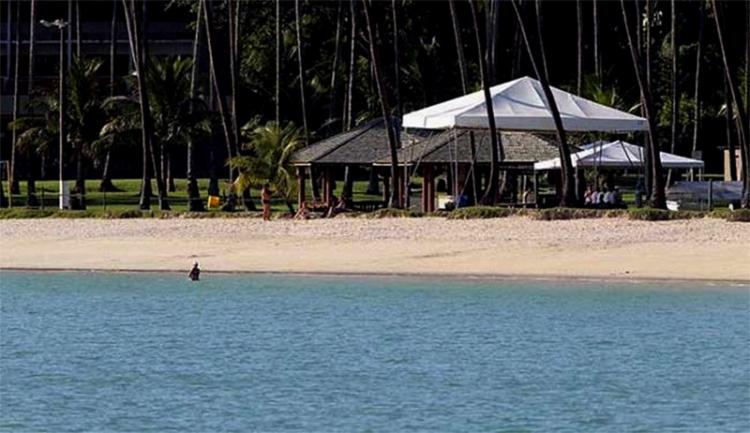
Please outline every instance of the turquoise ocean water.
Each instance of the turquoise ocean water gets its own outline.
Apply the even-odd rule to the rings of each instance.
[[[589,432],[750,432],[750,293],[747,287],[707,287],[705,283],[675,284],[578,283],[546,281],[466,281],[446,279],[405,279],[239,275],[229,276],[206,275],[201,283],[191,283],[181,274],[38,273],[0,273],[0,431],[353,432]]]

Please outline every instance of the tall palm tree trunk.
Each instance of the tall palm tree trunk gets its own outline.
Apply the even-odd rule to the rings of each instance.
[[[737,172],[736,159],[736,144],[735,135],[733,130],[734,114],[732,98],[728,83],[725,77],[724,82],[724,87],[726,103],[725,116],[725,123],[727,146],[727,150],[729,154],[729,163],[730,181],[736,181],[737,177],[736,172]]]
[[[601,72],[601,61],[600,57],[599,36],[599,21],[598,4],[598,0],[592,0],[593,26],[593,47],[594,67],[595,75],[600,85],[602,81]]]
[[[344,121],[344,130],[347,131],[351,129],[353,123],[352,118],[353,91],[354,87],[355,75],[356,39],[357,35],[356,16],[356,11],[354,2],[349,2],[350,8],[350,26],[349,69],[346,94],[345,100],[346,102],[343,115]]]
[[[202,4],[205,26],[206,39],[209,57],[209,64],[212,77],[212,84],[218,104],[219,113],[221,120],[228,156],[230,159],[235,156],[236,143],[234,141],[234,133],[232,129],[231,123],[225,98],[219,83],[219,79],[216,68],[216,60],[215,51],[216,51],[213,26],[212,9],[209,5],[209,0],[200,0]],[[231,181],[234,177],[234,171],[230,165],[228,171],[228,179]]]
[[[577,95],[581,95],[583,78],[583,26],[582,7],[581,0],[576,0],[577,31],[577,68],[576,91]]]
[[[732,101],[735,105],[740,120],[738,123],[738,130],[740,137],[740,146],[743,169],[743,188],[741,200],[741,206],[747,209],[750,205],[750,171],[749,165],[750,157],[750,137],[749,133],[750,127],[749,122],[746,117],[745,107],[742,100],[737,82],[734,75],[734,71],[730,65],[727,50],[725,44],[724,31],[720,15],[721,11],[717,6],[716,0],[711,0],[713,12],[725,75]],[[750,99],[750,95],[746,96]]]
[[[636,48],[631,34],[631,30],[625,4],[625,0],[620,0],[623,20],[634,70],[637,79],[642,105],[648,124],[648,130],[647,153],[649,157],[649,168],[651,172],[651,205],[656,208],[665,209],[666,205],[664,186],[664,181],[662,177],[662,168],[659,150],[659,144],[657,140],[657,129],[650,91],[643,73],[638,52]]]
[[[448,0],[450,11],[454,37],[456,48],[458,64],[462,87],[463,94],[468,94],[468,75],[464,51],[464,48],[457,15],[455,7],[455,0]]]
[[[671,22],[670,34],[671,56],[671,105],[671,125],[670,148],[670,152],[674,154],[676,150],[679,128],[679,104],[678,81],[678,54],[676,33],[678,28],[676,24],[677,18],[675,0],[670,0]],[[672,180],[672,170],[668,170],[667,185],[670,185]]]
[[[275,120],[278,127],[281,121],[280,115],[281,71],[281,0],[275,0],[275,58],[275,72],[276,76],[275,85],[275,95],[274,99],[275,105]]]
[[[721,19],[721,11],[717,6],[716,0],[711,0],[713,12],[719,43],[726,80],[728,85],[731,98],[731,103],[733,103],[738,115],[738,119],[737,126],[739,137],[741,156],[743,164],[743,189],[741,202],[742,208],[747,208],[750,203],[750,176],[748,176],[748,155],[750,152],[749,134],[750,126],[747,122],[745,107],[742,100],[737,82],[730,64],[725,44],[724,31]]]
[[[12,108],[12,119],[15,123],[18,119],[19,103],[19,77],[20,55],[20,40],[21,36],[20,15],[21,4],[17,2],[15,12],[15,17],[14,58],[14,70]],[[9,202],[9,207],[12,207],[13,203],[12,196],[15,194],[20,194],[20,189],[18,179],[16,178],[17,128],[13,126],[11,134],[11,148],[10,167],[8,179],[10,187]]]
[[[310,140],[308,125],[305,92],[305,78],[304,73],[302,52],[301,29],[300,4],[300,0],[295,0],[295,24],[297,48],[298,72],[298,76],[300,93],[301,111],[304,134],[305,134],[305,144],[307,145]]]
[[[699,7],[699,19],[698,38],[696,52],[696,63],[694,81],[694,99],[693,103],[694,107],[693,120],[692,149],[691,155],[698,150],[699,127],[701,118],[700,113],[701,104],[700,95],[700,90],[701,62],[704,39],[705,17],[705,2],[701,0]]]
[[[557,135],[561,165],[562,190],[560,206],[568,206],[575,205],[577,201],[575,187],[575,177],[572,165],[570,151],[567,143],[567,139],[559,111],[548,81],[548,77],[546,71],[539,68],[535,53],[532,48],[526,29],[525,23],[516,0],[511,0],[524,43],[526,46],[529,58],[536,75],[542,87],[551,114],[553,118]],[[542,41],[538,40],[539,57],[542,61],[542,65],[546,65],[546,59],[545,50]],[[537,19],[537,31],[541,36],[541,22]]]
[[[193,212],[205,211],[195,173],[195,153],[196,143],[193,136],[189,134],[187,145],[187,166],[186,175],[187,179],[188,209]],[[203,9],[199,6],[196,12],[196,24],[193,48],[193,62],[191,70],[190,83],[190,88],[191,110],[194,110],[194,102],[197,97],[197,79],[203,27]]]
[[[483,204],[490,205],[496,204],[498,194],[499,172],[499,163],[504,160],[503,149],[497,131],[490,89],[486,58],[487,54],[486,50],[482,50],[481,37],[480,39],[478,16],[474,0],[469,0],[476,45],[477,45],[478,60],[480,68],[480,77],[482,84],[490,134],[491,155],[490,172],[487,184],[482,199]]]
[[[459,24],[455,6],[455,0],[448,0],[450,11],[458,64],[463,94],[467,94],[469,89],[468,82],[468,75],[463,43]],[[470,149],[472,157],[470,171],[470,181],[472,186],[472,190],[475,203],[479,201],[479,196],[480,186],[479,177],[476,170],[476,143],[473,131],[469,131],[470,137]]]
[[[142,18],[137,10],[135,0],[123,0],[127,27],[136,74],[136,80],[138,89],[141,123],[141,137],[143,145],[143,174],[140,204],[141,210],[148,210],[150,206],[150,177],[148,173],[148,164],[150,159],[157,185],[160,210],[170,210],[165,186],[154,153],[153,138],[154,132],[145,77],[146,72],[144,54],[146,41],[142,38],[141,31]]]
[[[81,57],[81,47],[82,43],[81,34],[80,6],[80,0],[75,0],[75,11],[76,19],[75,17],[76,27],[75,25],[76,31],[76,57]]]
[[[376,25],[372,18],[371,5],[371,0],[363,0],[362,4],[363,6],[369,42],[371,64],[379,98],[381,111],[387,133],[389,145],[391,165],[390,188],[390,194],[388,203],[388,207],[398,207],[399,204],[397,199],[398,189],[398,177],[397,173],[398,169],[397,152],[398,146],[397,139],[390,114],[390,106],[388,101],[379,58],[379,49],[380,41],[375,38],[379,33],[375,27]]]
[[[112,0],[112,13],[110,26],[109,77],[110,97],[114,97],[115,93],[115,62],[117,50],[117,0]],[[99,188],[99,192],[109,192],[117,190],[112,183],[110,175],[110,166],[112,150],[110,146],[106,153],[102,173],[102,177]]]
[[[328,123],[333,122],[334,115],[336,108],[337,86],[338,67],[340,54],[340,44],[342,25],[342,0],[338,0],[337,9],[336,32],[335,30],[334,48],[333,59],[331,69],[331,74],[329,100],[330,101],[328,119]]]
[[[34,63],[35,41],[36,11],[36,0],[30,0],[29,5],[30,9],[29,14],[30,19],[29,24],[29,53],[28,76],[27,105],[27,110],[33,115],[33,100],[34,88],[33,84],[34,78]],[[37,164],[39,160],[37,156],[32,154],[28,154],[27,159],[27,198],[26,203],[27,207],[35,207],[40,204],[36,196],[36,188],[35,181]]]

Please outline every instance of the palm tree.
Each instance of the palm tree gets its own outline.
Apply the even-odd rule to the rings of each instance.
[[[664,186],[664,181],[662,177],[662,169],[659,150],[659,144],[656,139],[657,135],[657,129],[655,118],[655,113],[653,110],[650,90],[643,73],[639,56],[632,37],[628,16],[625,4],[625,0],[620,0],[623,20],[634,70],[637,79],[642,107],[648,123],[648,127],[647,154],[649,162],[647,169],[647,174],[650,170],[651,186],[651,205],[656,208],[666,208],[666,204]]]
[[[85,208],[85,196],[86,192],[85,183],[84,156],[92,156],[91,143],[97,138],[100,127],[104,122],[104,118],[100,109],[101,103],[99,88],[96,76],[103,63],[99,59],[92,60],[76,57],[68,74],[68,108],[67,112],[68,122],[67,130],[73,144],[76,167],[76,179],[74,191],[81,196],[76,208]]]
[[[720,13],[716,0],[711,0],[715,24],[717,32],[726,81],[728,85],[731,101],[734,105],[739,117],[738,128],[740,139],[744,178],[741,206],[747,209],[750,205],[750,169],[748,165],[750,162],[750,137],[749,132],[750,126],[746,122],[746,117],[745,107],[741,98],[738,85],[734,75],[734,71],[730,65],[724,38],[724,31],[721,20]],[[746,96],[750,99],[750,95]]]
[[[109,77],[110,97],[114,97],[115,93],[115,64],[117,40],[117,0],[112,0],[112,12],[110,28]],[[107,149],[102,172],[102,177],[99,188],[99,192],[110,192],[119,190],[112,184],[109,171],[111,156],[111,149]]]
[[[720,111],[723,111],[725,119],[726,138],[727,142],[727,148],[729,155],[729,181],[737,181],[737,171],[735,154],[736,156],[736,142],[733,128],[734,118],[733,101],[732,103],[731,93],[726,78],[723,80],[724,84],[724,92],[726,103],[722,106]]]
[[[344,109],[343,120],[344,118],[343,127],[344,131],[350,130],[352,126],[352,105],[355,74],[355,54],[357,30],[356,23],[356,12],[354,2],[349,2],[350,8],[350,41],[349,58],[349,70],[347,86],[346,101]]]
[[[282,196],[290,213],[295,214],[293,203],[297,184],[295,174],[295,168],[291,161],[292,155],[304,145],[301,131],[290,123],[283,127],[273,122],[269,122],[262,126],[257,127],[251,122],[242,127],[242,136],[246,140],[242,145],[247,154],[234,157],[230,160],[230,164],[239,172],[235,181],[236,189],[245,190],[251,187],[260,188],[264,183],[269,183],[272,189]]]
[[[504,159],[503,150],[497,132],[494,113],[490,91],[490,87],[487,67],[486,50],[482,49],[477,12],[474,0],[469,0],[469,4],[471,13],[476,45],[477,45],[478,59],[480,74],[484,96],[490,134],[491,152],[491,159],[489,179],[483,195],[482,202],[488,205],[495,205],[498,193],[499,171],[499,163]]]
[[[464,49],[457,15],[455,7],[455,0],[448,0],[450,11],[454,37],[456,48],[458,64],[462,87],[463,94],[468,94],[468,75],[464,52]]]
[[[390,181],[391,185],[391,192],[388,203],[388,207],[398,207],[398,168],[397,153],[398,145],[393,123],[392,122],[390,105],[388,101],[380,63],[379,52],[380,40],[375,38],[380,35],[375,26],[378,24],[372,20],[371,4],[371,0],[362,1],[369,41],[371,67],[377,90],[383,119],[387,133],[390,151],[391,173]]]
[[[701,106],[700,97],[700,84],[701,62],[704,39],[705,15],[705,2],[701,0],[699,7],[699,21],[698,36],[696,52],[696,62],[694,82],[694,99],[693,103],[694,107],[693,122],[692,149],[691,155],[697,150],[698,144],[698,138],[700,118],[700,110]]]
[[[33,98],[34,88],[33,84],[34,78],[34,64],[35,42],[36,10],[36,0],[29,0],[30,11],[29,40],[29,54],[28,77],[28,86],[27,97],[29,110],[33,105]],[[36,195],[36,190],[35,179],[36,175],[35,170],[36,170],[35,163],[38,160],[35,154],[27,155],[28,166],[27,187],[27,207],[35,207],[39,205]]]
[[[212,10],[208,0],[200,0],[202,5],[205,22],[205,29],[209,58],[209,65],[212,77],[212,83],[218,104],[219,112],[227,148],[228,156],[230,159],[236,155],[236,144],[234,140],[234,135],[229,117],[228,112],[216,69],[215,42],[213,37],[214,29]],[[229,180],[234,179],[233,170],[230,165],[229,170]]]
[[[598,80],[602,81],[601,72],[601,61],[600,57],[599,36],[599,21],[598,4],[598,0],[592,0],[593,26],[593,46],[594,68],[595,74]]]
[[[582,9],[581,0],[576,0],[577,32],[577,71],[576,92],[579,96],[582,90],[583,76],[583,27]]]
[[[334,52],[331,70],[331,76],[329,88],[330,90],[330,94],[329,98],[330,102],[328,118],[327,123],[332,123],[334,118],[334,114],[336,106],[337,84],[337,78],[340,50],[340,45],[342,22],[342,0],[338,0],[337,11],[336,30],[334,40]]]
[[[678,131],[679,113],[678,72],[678,51],[676,37],[677,27],[676,23],[677,19],[675,0],[670,0],[671,20],[670,38],[671,52],[671,98],[671,129],[670,152],[675,154]],[[667,184],[671,184],[672,171],[668,170]]]
[[[14,48],[14,78],[12,110],[12,121],[14,122],[18,119],[19,103],[19,76],[20,54],[20,35],[21,31],[20,26],[20,3],[17,3],[15,11],[15,17],[16,23],[15,27]],[[11,131],[11,150],[10,167],[8,179],[10,187],[9,202],[9,207],[12,207],[13,202],[12,198],[14,194],[20,194],[19,182],[15,175],[16,167],[16,142],[17,134],[14,127]]]
[[[124,8],[127,28],[131,50],[131,56],[136,69],[136,80],[138,92],[140,117],[141,121],[141,137],[143,148],[142,173],[143,172],[139,207],[143,210],[150,210],[150,196],[151,192],[150,177],[148,170],[149,158],[153,168],[157,183],[159,204],[161,210],[170,210],[166,192],[153,151],[153,121],[151,115],[146,78],[145,60],[143,54],[145,50],[145,43],[142,39],[141,32],[141,17],[135,6],[135,0],[122,0]]]
[[[276,50],[275,55],[275,95],[274,99],[275,105],[275,121],[280,125],[280,109],[281,67],[281,0],[275,0],[275,46]]]
[[[195,174],[195,154],[196,140],[190,135],[187,141],[187,168],[186,173],[187,181],[188,207],[190,211],[195,212],[205,210],[200,196],[200,192]],[[194,102],[197,97],[197,74],[202,36],[203,25],[202,21],[203,13],[203,9],[199,3],[196,12],[195,34],[193,47],[192,66],[190,76],[190,84],[189,99]],[[196,108],[191,104],[190,109],[191,114]]]
[[[511,0],[525,46],[531,63],[537,77],[542,87],[551,114],[553,118],[558,139],[558,143],[561,165],[562,189],[560,206],[570,206],[576,204],[575,178],[571,160],[570,151],[566,139],[566,135],[558,108],[549,84],[546,69],[540,69],[536,60],[536,56],[531,46],[527,33],[525,24],[516,0]],[[544,47],[541,40],[539,40],[539,57],[542,61],[542,65],[546,65],[546,57]],[[537,20],[537,31],[541,36],[540,22],[541,21]]]
[[[295,26],[296,32],[297,52],[298,68],[299,72],[298,76],[299,84],[302,119],[304,134],[306,143],[309,143],[309,132],[307,120],[307,116],[305,92],[305,82],[302,55],[301,27],[300,8],[300,0],[295,0]]]

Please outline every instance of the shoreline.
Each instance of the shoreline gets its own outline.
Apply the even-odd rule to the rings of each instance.
[[[186,272],[195,260],[207,274],[269,274],[482,279],[518,279],[622,281],[694,281],[750,284],[750,224],[711,219],[648,222],[613,219],[541,221],[518,217],[480,220],[448,220],[436,218],[333,219],[325,220],[263,222],[255,219],[225,220],[68,220],[0,220],[0,270],[37,271],[160,272]]]
[[[202,270],[200,275],[237,276],[279,276],[325,278],[347,278],[360,277],[370,279],[404,279],[427,280],[443,279],[451,280],[492,281],[552,281],[593,283],[601,282],[637,284],[656,283],[664,283],[687,284],[692,283],[729,284],[733,287],[750,287],[750,279],[689,278],[645,277],[634,278],[626,275],[599,276],[575,275],[503,274],[426,273],[391,273],[369,272],[326,272],[304,271],[262,271],[240,270]],[[82,273],[105,274],[168,274],[183,275],[187,274],[187,269],[117,269],[95,268],[64,268],[4,267],[0,266],[0,276],[3,272],[14,273]]]

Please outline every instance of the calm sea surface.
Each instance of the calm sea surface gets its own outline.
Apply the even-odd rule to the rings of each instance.
[[[449,280],[206,275],[204,281],[191,284],[184,276],[164,274],[28,273],[0,273],[0,431],[165,431],[188,432],[239,431],[300,432],[516,432],[520,431],[613,432],[750,432],[750,293],[747,287],[668,286],[589,283]]]

